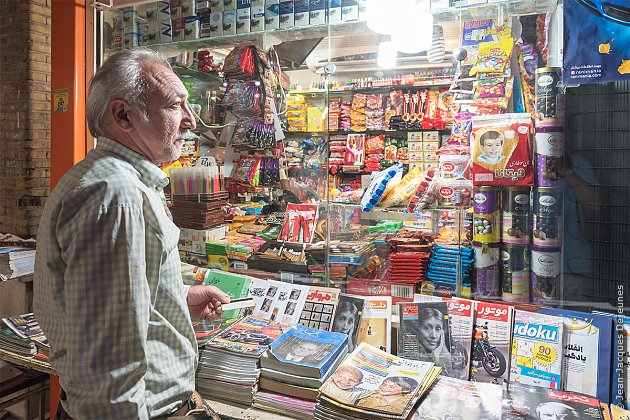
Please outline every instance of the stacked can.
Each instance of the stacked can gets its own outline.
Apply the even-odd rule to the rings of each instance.
[[[502,237],[501,242],[502,278],[502,300],[513,302],[529,302],[530,296],[530,267],[529,260],[530,248],[531,218],[530,213],[531,207],[530,203],[531,197],[530,187],[509,187],[502,190]]]
[[[500,216],[499,209],[500,189],[492,187],[476,187],[473,196],[473,243],[475,254],[476,280],[474,293],[477,298],[497,298],[501,296],[500,281],[500,250],[499,246],[500,230]]]
[[[531,265],[531,279],[532,301],[537,304],[556,304],[560,296],[560,278],[562,234],[562,204],[563,200],[561,183],[564,161],[564,99],[560,89],[562,77],[560,68],[548,67],[536,70],[535,88],[536,100],[536,139],[535,146],[536,186],[533,193],[533,202],[534,206]]]

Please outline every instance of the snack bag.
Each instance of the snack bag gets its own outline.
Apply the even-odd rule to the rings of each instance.
[[[364,212],[371,211],[385,194],[389,181],[393,179],[397,175],[401,176],[403,168],[402,163],[396,163],[396,164],[380,172],[373,174],[370,184],[366,190],[361,200],[362,208]]]
[[[511,59],[511,55],[514,44],[513,38],[506,38],[499,41],[483,42],[479,44],[477,60],[470,72],[470,76],[474,76],[478,73],[503,73],[509,66]]]
[[[400,203],[408,201],[417,190],[424,177],[424,173],[417,167],[415,167],[405,175],[399,183],[393,187],[385,197],[381,200],[380,205],[382,207],[390,207],[399,205]]]
[[[473,182],[474,186],[529,186],[533,184],[532,145],[532,123],[531,116],[525,113],[519,114],[512,114],[477,116],[472,118],[473,125],[471,146]]]

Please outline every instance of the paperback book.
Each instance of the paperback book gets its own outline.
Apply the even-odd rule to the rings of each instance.
[[[340,295],[340,290],[335,288],[329,288],[314,286],[310,286],[300,317],[299,323],[305,326],[316,329],[330,331],[339,301]]]
[[[332,331],[346,334],[349,338],[348,343],[348,351],[351,352],[356,348],[360,322],[362,318],[365,305],[365,299],[361,297],[352,296],[342,293],[340,297],[339,305],[335,314],[333,321]]]
[[[392,300],[392,296],[366,296],[363,314],[359,326],[359,330],[357,338],[357,343],[365,342],[371,345],[389,353],[391,352],[391,328]]]
[[[283,334],[271,344],[269,350],[261,361],[261,367],[273,369],[298,375],[319,378],[326,374],[340,354],[347,351],[348,336],[344,334],[324,331],[309,328],[298,324]]]
[[[246,316],[216,337],[208,342],[207,346],[212,348],[226,351],[250,357],[259,357],[267,350],[268,346],[282,334],[281,324],[274,321],[269,320],[252,316]]]
[[[525,384],[548,388],[557,389],[561,388],[563,348],[563,333],[564,323],[563,318],[554,316],[524,311],[516,309],[514,317],[513,337],[512,341],[511,362],[509,380]]]
[[[250,284],[249,295],[255,300],[255,306],[252,315],[259,317],[276,321],[282,324],[291,326],[298,323],[309,291],[309,287],[300,285],[271,280],[252,278]]]
[[[202,280],[199,284],[215,286],[221,290],[229,296],[231,300],[238,299],[248,296],[249,286],[252,278],[244,275],[214,269],[210,269],[205,272]],[[228,319],[238,317],[242,311],[241,309],[236,309],[232,310],[227,310],[223,312],[222,317]]]
[[[232,325],[240,320],[242,318],[232,318],[228,319],[220,319],[213,321],[205,321],[193,320],[192,323],[197,341],[198,347],[203,347],[205,344],[213,339]]]
[[[409,359],[431,362],[443,369],[443,374],[449,376],[452,370],[451,351],[451,337],[449,325],[448,306],[446,302],[423,302],[419,303],[399,303],[400,323],[398,334],[398,356]]]
[[[594,314],[606,316],[613,319],[613,354],[612,375],[611,404],[630,410],[630,401],[628,397],[628,391],[630,383],[630,317],[602,312],[594,311]]]
[[[526,385],[510,381],[506,386],[503,396],[503,420],[533,420],[544,419],[603,420],[600,403],[597,399],[585,395]]]
[[[563,317],[564,323],[564,357],[562,362],[563,390],[577,392],[596,397],[602,402],[610,404],[612,356],[613,320],[609,317],[601,315],[554,308],[541,308],[540,313]]]
[[[288,415],[295,418],[306,420],[312,420],[313,418],[316,402],[312,401],[264,391],[258,391],[255,396],[253,406],[260,409],[283,415]]]
[[[614,404],[610,406],[611,410],[612,419],[615,420],[630,420],[630,411],[624,409]]]
[[[510,358],[510,350],[514,308],[510,306],[478,301],[475,308],[476,314],[473,341],[471,368],[471,380],[477,382],[487,382],[501,384],[508,378],[508,369]]]
[[[410,420],[443,420],[447,419],[460,420],[501,420],[502,400],[502,387],[499,385],[466,381],[444,376],[440,376],[415,411]]]

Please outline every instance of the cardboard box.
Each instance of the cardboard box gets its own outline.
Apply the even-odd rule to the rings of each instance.
[[[209,0],[209,4],[210,6],[211,12],[221,12],[225,9],[224,8],[223,0]]]
[[[143,45],[151,45],[155,44],[168,43],[172,41],[171,30],[171,24],[170,20],[162,22],[156,21],[148,22],[146,27],[146,31],[141,30],[141,34],[142,40]]]
[[[172,19],[171,21],[172,33],[172,39],[174,42],[183,41],[184,39],[185,19],[183,18],[180,18],[176,19]]]
[[[182,17],[186,17],[195,16],[197,15],[196,3],[195,0],[182,0],[181,11]]]
[[[309,25],[319,25],[327,23],[328,13],[327,6],[328,2],[327,0],[309,0]]]
[[[294,0],[294,26],[298,27],[299,26],[309,26],[309,0]]]
[[[122,27],[136,27],[138,23],[138,14],[137,9],[134,5],[133,7],[129,7],[122,9]]]
[[[153,22],[158,21],[158,2],[153,2],[151,3],[143,4],[137,6],[138,13],[138,17],[146,22]]]
[[[358,0],[341,0],[342,17],[342,21],[346,22],[349,21],[358,20],[359,18]]]
[[[408,142],[415,141],[423,141],[424,138],[423,133],[424,132],[408,132],[407,134],[407,138]]]
[[[200,26],[200,37],[208,37],[223,36],[223,14],[222,10],[217,12],[213,12],[209,15],[209,19],[205,22],[202,22]]]
[[[251,22],[250,27],[250,31],[252,32],[265,31],[265,9],[264,5],[255,5],[252,3],[250,14]]]
[[[280,29],[292,28],[294,25],[294,0],[280,0]]]
[[[199,39],[200,25],[200,20],[198,16],[189,16],[184,18],[185,22],[184,33],[184,40]]]
[[[427,131],[423,133],[423,140],[426,141],[431,141],[431,142],[435,141],[439,142],[439,132],[437,131]]]
[[[234,9],[234,11],[237,7],[236,0],[223,0],[223,10],[230,10]]]
[[[426,141],[424,142],[423,143],[423,151],[428,152],[434,152],[438,150],[439,148],[439,142],[435,141]]]
[[[236,26],[236,30],[237,34],[246,33],[250,33],[251,19],[251,0],[237,0],[237,9]]]
[[[232,35],[236,34],[236,9],[223,10],[223,35]]]
[[[158,21],[163,22],[167,20],[171,21],[170,9],[170,5],[169,1],[158,1],[157,4]]]
[[[174,20],[183,18],[184,16],[182,13],[182,0],[170,0],[169,3],[170,8],[171,20]]]
[[[437,163],[439,159],[438,155],[433,151],[428,151],[430,152],[425,151],[424,154],[424,159],[425,163]]]
[[[327,14],[328,22],[331,23],[340,22],[342,18],[341,13],[341,0],[329,0],[329,7],[327,10]]]
[[[279,28],[279,0],[265,0],[265,30],[273,30]]]

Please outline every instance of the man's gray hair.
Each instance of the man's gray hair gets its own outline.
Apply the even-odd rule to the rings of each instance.
[[[144,48],[136,48],[134,49],[124,50],[108,58],[92,77],[87,95],[86,112],[89,130],[95,138],[105,134],[104,127],[106,123],[107,113],[106,113],[109,102],[114,99],[122,99],[131,105],[138,107],[144,119],[148,120],[146,108],[146,103],[155,86],[147,81],[145,66],[152,63],[162,65],[170,69],[171,67],[167,60],[157,52]]]

